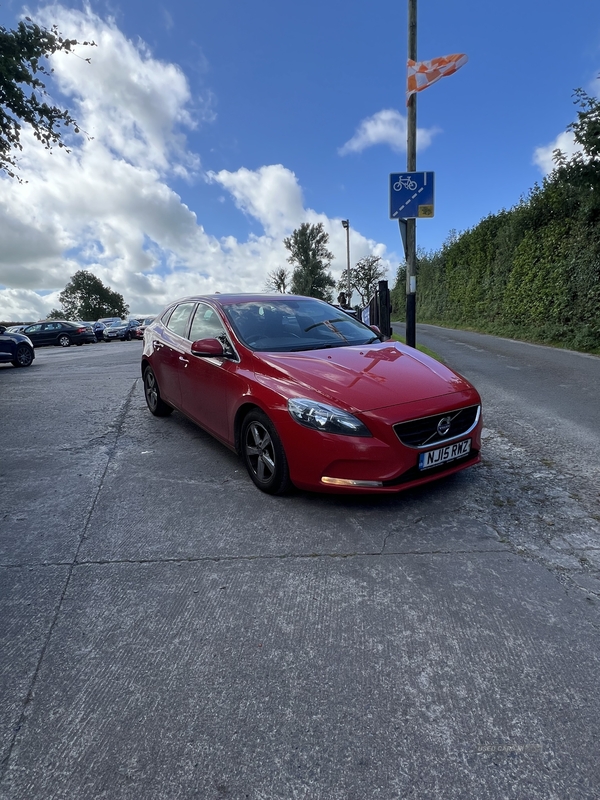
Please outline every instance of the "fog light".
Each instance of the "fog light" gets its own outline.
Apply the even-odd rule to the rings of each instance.
[[[321,482],[326,485],[337,486],[357,487],[362,488],[375,488],[383,486],[383,482],[379,481],[358,480],[327,477],[322,477]]]

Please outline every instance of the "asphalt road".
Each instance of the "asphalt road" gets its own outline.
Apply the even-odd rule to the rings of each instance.
[[[600,357],[462,331],[419,324],[416,343],[429,347],[476,385],[482,396],[486,431],[485,452],[486,477],[492,502],[501,511],[485,517],[524,551],[599,593],[600,549]],[[394,324],[399,334],[404,332],[403,325]]]
[[[453,478],[391,498],[339,498],[300,493],[277,499],[258,493],[236,457],[178,414],[154,419],[145,408],[139,372],[139,342],[41,349],[31,369],[0,368],[0,796],[1,800],[226,798],[262,800],[458,799],[592,800],[600,796],[599,733],[600,517],[598,513],[598,437],[587,411],[566,414],[598,387],[597,360],[559,353],[566,361],[552,380],[553,361],[531,368],[516,348],[494,357],[482,339],[455,340],[445,331],[431,346],[478,385],[485,399],[485,463]],[[582,362],[593,382],[581,384],[569,365]],[[538,374],[543,395],[537,397],[532,375]]]

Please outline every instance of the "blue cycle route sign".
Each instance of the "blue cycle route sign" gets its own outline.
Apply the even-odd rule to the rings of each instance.
[[[394,173],[390,174],[389,194],[390,198],[390,219],[423,218],[430,218],[434,216],[434,172],[407,172],[403,173]]]

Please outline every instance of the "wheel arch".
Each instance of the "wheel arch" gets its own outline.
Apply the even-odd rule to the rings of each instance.
[[[234,420],[234,445],[235,451],[239,454],[241,454],[241,432],[243,423],[246,416],[253,410],[257,409],[266,414],[267,412],[257,403],[252,401],[248,401],[244,403],[237,409]]]
[[[254,410],[259,410],[267,416],[275,427],[284,447],[287,439],[285,425],[280,424],[282,423],[281,414],[286,411],[287,403],[286,397],[274,391],[270,391],[265,397],[257,397],[254,393],[246,395],[244,400],[235,413],[233,424],[234,450],[241,455],[241,432],[244,420],[247,414]],[[285,418],[288,418],[289,414],[285,413]]]

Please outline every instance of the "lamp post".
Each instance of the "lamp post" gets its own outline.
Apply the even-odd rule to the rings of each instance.
[[[416,219],[410,217],[406,222],[406,253],[407,259],[406,282],[406,344],[412,347],[416,348]],[[409,98],[407,114],[407,172],[416,172],[416,163],[417,151],[416,147],[417,123],[417,107],[416,92]],[[417,61],[417,0],[409,0],[408,9],[408,58]]]
[[[350,260],[350,255],[349,232],[350,228],[349,224],[349,220],[345,219],[347,220],[342,220],[342,224],[346,232],[347,256],[347,302],[348,306],[351,306],[351,296],[352,292],[351,287]]]

